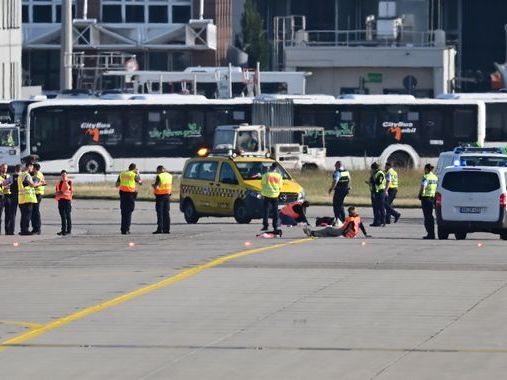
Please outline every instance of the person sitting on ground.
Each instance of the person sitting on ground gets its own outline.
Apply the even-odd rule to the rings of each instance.
[[[371,236],[367,234],[365,227],[361,221],[360,215],[356,212],[356,208],[352,206],[348,208],[348,217],[345,218],[343,225],[339,228],[334,227],[330,226],[322,229],[313,231],[306,225],[303,228],[303,230],[307,236],[312,237],[336,237],[343,236],[347,238],[354,238],[358,234],[360,229],[366,238]]]
[[[299,223],[303,223],[308,224],[307,217],[306,219],[305,212],[306,208],[310,206],[308,201],[301,202],[297,201],[298,202],[293,202],[286,205],[280,210],[280,220],[282,225],[295,226]]]

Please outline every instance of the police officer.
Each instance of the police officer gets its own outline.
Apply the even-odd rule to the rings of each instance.
[[[283,179],[280,173],[277,172],[277,163],[272,163],[268,171],[262,175],[261,184],[261,194],[264,200],[263,207],[263,226],[262,231],[267,231],[269,227],[269,214],[272,209],[272,221],[273,229],[275,234],[282,235],[278,225],[279,213],[278,209],[279,203],[278,199],[283,185]]]
[[[17,164],[15,167],[14,171],[11,176],[8,176],[6,182],[4,182],[5,206],[5,231],[6,235],[14,235],[16,217],[18,205],[18,178],[21,171],[21,165]]]
[[[137,196],[136,184],[142,184],[140,176],[135,164],[131,163],[126,171],[121,172],[116,182],[116,185],[119,189],[121,216],[121,235],[130,234],[131,217],[135,207],[135,203]]]
[[[400,213],[395,210],[392,206],[393,202],[396,197],[398,189],[399,184],[398,177],[398,173],[395,171],[390,162],[386,162],[385,167],[386,186],[385,193],[385,201],[386,219],[385,223],[390,225],[391,221],[391,216],[395,217],[394,218],[394,224],[398,221],[401,215]]]
[[[423,239],[435,239],[435,230],[433,213],[434,205],[434,201],[436,193],[438,178],[432,171],[434,168],[431,164],[427,163],[424,168],[425,173],[422,178],[418,197],[421,201],[421,205],[424,217],[424,223],[427,234]]]
[[[335,166],[335,170],[333,174],[333,178],[331,186],[329,189],[329,195],[334,189],[333,204],[333,209],[335,218],[335,222],[339,219],[342,223],[345,219],[344,202],[345,198],[349,192],[350,188],[350,175],[349,171],[345,170],[342,165],[341,161],[336,161]]]
[[[34,162],[33,167],[33,172],[31,173],[33,182],[38,185],[35,190],[37,201],[33,206],[31,222],[32,224],[32,233],[38,235],[41,233],[41,221],[40,206],[44,192],[46,184],[44,175],[40,170],[40,164]]]
[[[18,188],[18,202],[21,213],[20,231],[19,235],[32,235],[32,233],[29,229],[32,216],[33,205],[37,203],[37,198],[35,193],[35,189],[38,185],[34,183],[30,173],[33,172],[33,163],[28,163],[23,171],[19,175],[17,180]]]
[[[170,198],[172,191],[172,175],[166,171],[166,169],[161,165],[159,165],[156,170],[157,174],[155,181],[152,185],[156,199],[155,206],[157,217],[157,230],[152,233],[154,234],[159,234],[163,233],[168,234],[170,233]]]
[[[6,200],[7,198],[6,194],[8,190],[7,180],[8,178],[7,169],[7,165],[3,163],[4,164],[0,164],[0,235],[1,233],[1,227],[2,217],[4,214],[4,223],[7,227],[7,218],[8,218],[6,206]],[[7,234],[7,230],[5,226],[6,232]],[[3,186],[5,182],[5,187]]]
[[[375,161],[371,166],[373,186],[373,204],[372,204],[374,215],[374,221],[370,226],[374,227],[385,226],[385,195],[386,181],[384,172],[380,169],[379,165]]]

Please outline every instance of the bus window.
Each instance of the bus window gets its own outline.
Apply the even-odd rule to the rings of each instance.
[[[40,113],[34,113],[31,147],[32,152],[40,156],[44,160],[49,160],[65,156],[65,150],[70,147],[69,140],[69,130],[66,126],[64,120],[64,114],[63,110],[57,109],[48,109]]]
[[[434,111],[430,111],[422,112],[422,124],[425,134],[429,139],[436,140],[440,140],[444,138],[443,123],[443,113],[438,111]]]
[[[336,132],[336,137],[344,137],[349,138],[354,136],[355,124],[353,118],[353,113],[350,111],[344,111],[342,112],[336,111],[337,113],[335,130]]]
[[[465,139],[466,142],[471,142],[477,140],[477,128],[474,122],[474,114],[473,110],[463,109],[458,109],[454,111],[453,124],[454,136],[459,139]]]
[[[376,111],[370,110],[360,110],[360,119],[359,130],[357,134],[360,137],[364,139],[367,138],[375,138],[376,131],[378,122],[378,115]]]
[[[143,125],[144,117],[143,113],[139,112],[128,112],[126,115],[126,123],[124,129],[124,140],[125,144],[132,145],[143,145]]]
[[[112,146],[120,144],[123,136],[122,131],[123,127],[122,120],[122,112],[114,110],[110,110],[106,111],[99,111],[97,114],[97,125],[99,126],[100,132],[101,142],[103,145]]]

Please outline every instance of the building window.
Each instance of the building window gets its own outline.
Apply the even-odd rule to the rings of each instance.
[[[173,6],[172,7],[172,22],[175,23],[188,23],[188,22],[191,17],[191,7],[188,5],[175,5]]]
[[[23,5],[22,8],[22,23],[28,23],[29,21],[29,6],[27,5]]]
[[[102,21],[107,23],[121,23],[122,21],[122,9],[121,5],[103,5],[102,8]]]
[[[191,16],[191,0],[101,0],[102,14],[101,22],[120,23],[166,23],[170,22],[175,23],[187,23]]]
[[[129,23],[143,23],[145,22],[144,11],[144,6],[142,5],[126,5],[126,22]]]
[[[50,5],[34,5],[33,8],[33,22],[36,23],[51,23],[52,21],[52,6]]]
[[[61,23],[61,8],[62,0],[24,0],[22,7],[22,23]],[[75,18],[76,14],[75,4],[72,5],[72,17]]]
[[[152,23],[168,23],[168,6],[164,5],[150,5],[149,8],[149,22]]]

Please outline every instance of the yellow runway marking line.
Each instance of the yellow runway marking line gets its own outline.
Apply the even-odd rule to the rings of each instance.
[[[10,325],[22,327],[32,329],[37,329],[42,327],[44,325],[30,322],[22,321],[4,320],[0,320],[0,325]]]
[[[283,243],[252,249],[242,251],[221,257],[200,265],[195,266],[158,282],[111,299],[99,304],[88,307],[66,316],[55,320],[7,340],[0,342],[0,352],[11,346],[16,346],[56,329],[91,315],[153,292],[156,290],[164,288],[184,280],[197,274],[203,271],[246,256],[257,254],[272,250],[306,242],[314,239],[305,238]]]

